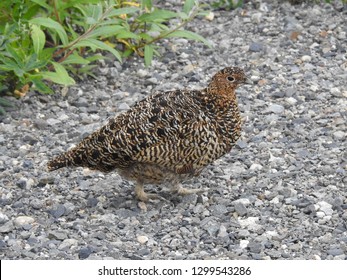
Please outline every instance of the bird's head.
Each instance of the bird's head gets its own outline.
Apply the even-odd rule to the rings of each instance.
[[[248,84],[252,83],[246,76],[244,72],[241,68],[235,67],[226,67],[218,72],[213,76],[211,81],[207,88],[207,92],[218,95],[224,96],[228,98],[236,98],[235,91],[238,86],[242,84]]]

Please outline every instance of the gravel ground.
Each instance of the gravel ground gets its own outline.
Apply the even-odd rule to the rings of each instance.
[[[347,87],[347,9],[338,4],[305,5],[293,6],[287,3],[254,1],[235,11],[215,11],[214,20],[198,19],[189,24],[188,28],[199,33],[212,42],[214,48],[210,49],[201,44],[179,39],[161,42],[163,56],[155,60],[152,67],[146,69],[141,59],[134,58],[122,64],[115,62],[103,62],[95,80],[90,78],[69,89],[50,96],[31,93],[17,103],[17,108],[1,119],[0,126],[0,259],[304,259],[347,259],[346,129]],[[208,187],[210,191],[200,195],[172,198],[170,202],[154,201],[146,204],[137,202],[133,196],[133,184],[123,180],[115,173],[106,175],[81,168],[47,173],[45,166],[49,158],[67,149],[101,125],[111,116],[128,109],[134,102],[155,91],[188,87],[193,89],[204,87],[212,75],[221,68],[235,65],[243,67],[256,85],[243,87],[238,90],[239,101],[244,121],[242,138],[233,151],[207,168],[201,176],[188,183],[197,187]],[[167,194],[165,189],[149,186],[147,191]]]

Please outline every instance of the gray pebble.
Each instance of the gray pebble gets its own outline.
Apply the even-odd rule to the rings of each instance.
[[[264,47],[265,46],[261,43],[257,42],[252,42],[249,47],[249,51],[252,52],[259,52],[263,51]]]
[[[12,221],[9,221],[4,224],[0,226],[0,233],[6,233],[10,232],[14,229],[14,225]]]
[[[79,259],[85,259],[89,257],[92,252],[91,248],[89,247],[84,247],[80,249],[78,253]]]
[[[64,215],[66,210],[65,206],[61,204],[59,204],[57,205],[49,211],[51,215],[55,218],[58,218]]]
[[[48,238],[51,239],[64,240],[68,238],[68,236],[66,232],[64,231],[50,231],[48,235]]]
[[[328,254],[334,256],[343,255],[344,253],[344,251],[340,248],[332,248],[334,249],[329,249],[327,252]]]
[[[276,114],[282,114],[284,111],[284,107],[282,105],[276,104],[272,104],[268,107],[268,111],[271,112],[275,113]]]
[[[239,216],[243,216],[247,215],[248,211],[246,207],[243,203],[237,202],[239,203],[235,203],[234,208],[235,206],[235,210]]]

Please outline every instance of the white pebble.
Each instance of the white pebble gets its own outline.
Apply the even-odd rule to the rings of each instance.
[[[295,98],[291,97],[285,99],[287,103],[291,105],[295,105],[297,102],[297,100]]]
[[[258,217],[249,217],[245,219],[238,218],[240,219],[238,221],[240,225],[243,229],[244,228],[253,227],[259,219]]]
[[[341,92],[339,88],[335,87],[334,87],[330,89],[330,93],[335,96],[339,96]]]
[[[148,242],[149,238],[146,236],[139,236],[138,235],[137,240],[140,244],[144,244]]]
[[[326,216],[327,215],[332,215],[333,213],[332,205],[324,201],[321,201],[317,203],[319,207],[319,210],[324,212]]]
[[[240,248],[243,249],[244,249],[248,246],[249,242],[248,240],[240,240]]]
[[[148,71],[147,71],[143,69],[139,69],[137,73],[138,76],[144,78],[142,77],[146,77],[148,75]]]
[[[316,212],[316,216],[319,218],[323,218],[325,215],[325,213],[321,211],[317,211],[319,212]]]
[[[14,224],[17,226],[22,226],[26,224],[32,224],[35,220],[35,219],[29,216],[19,216],[14,219]]]
[[[346,135],[345,136],[345,132],[341,131],[335,131],[333,134],[334,138],[338,139],[340,140],[345,139]]]
[[[310,57],[312,56],[307,55],[303,55],[301,58],[302,61],[306,62],[310,62],[312,58]]]
[[[263,168],[262,165],[255,163],[253,163],[250,167],[249,169],[252,170],[261,170]]]
[[[250,200],[247,198],[242,198],[238,199],[234,201],[233,200],[233,204],[235,204],[239,203],[244,205],[248,205],[250,204]]]

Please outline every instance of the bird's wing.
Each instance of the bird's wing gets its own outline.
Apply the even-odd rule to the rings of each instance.
[[[136,133],[127,137],[134,139],[133,144],[138,152],[133,154],[132,159],[138,162],[143,162],[160,165],[169,169],[177,173],[195,173],[216,159],[220,145],[217,132],[213,122],[205,113],[188,95],[178,95],[170,92],[169,96],[161,96],[154,102],[157,106],[152,107],[152,114],[147,113],[145,117],[137,124],[135,129]],[[166,106],[159,106],[160,103]]]

